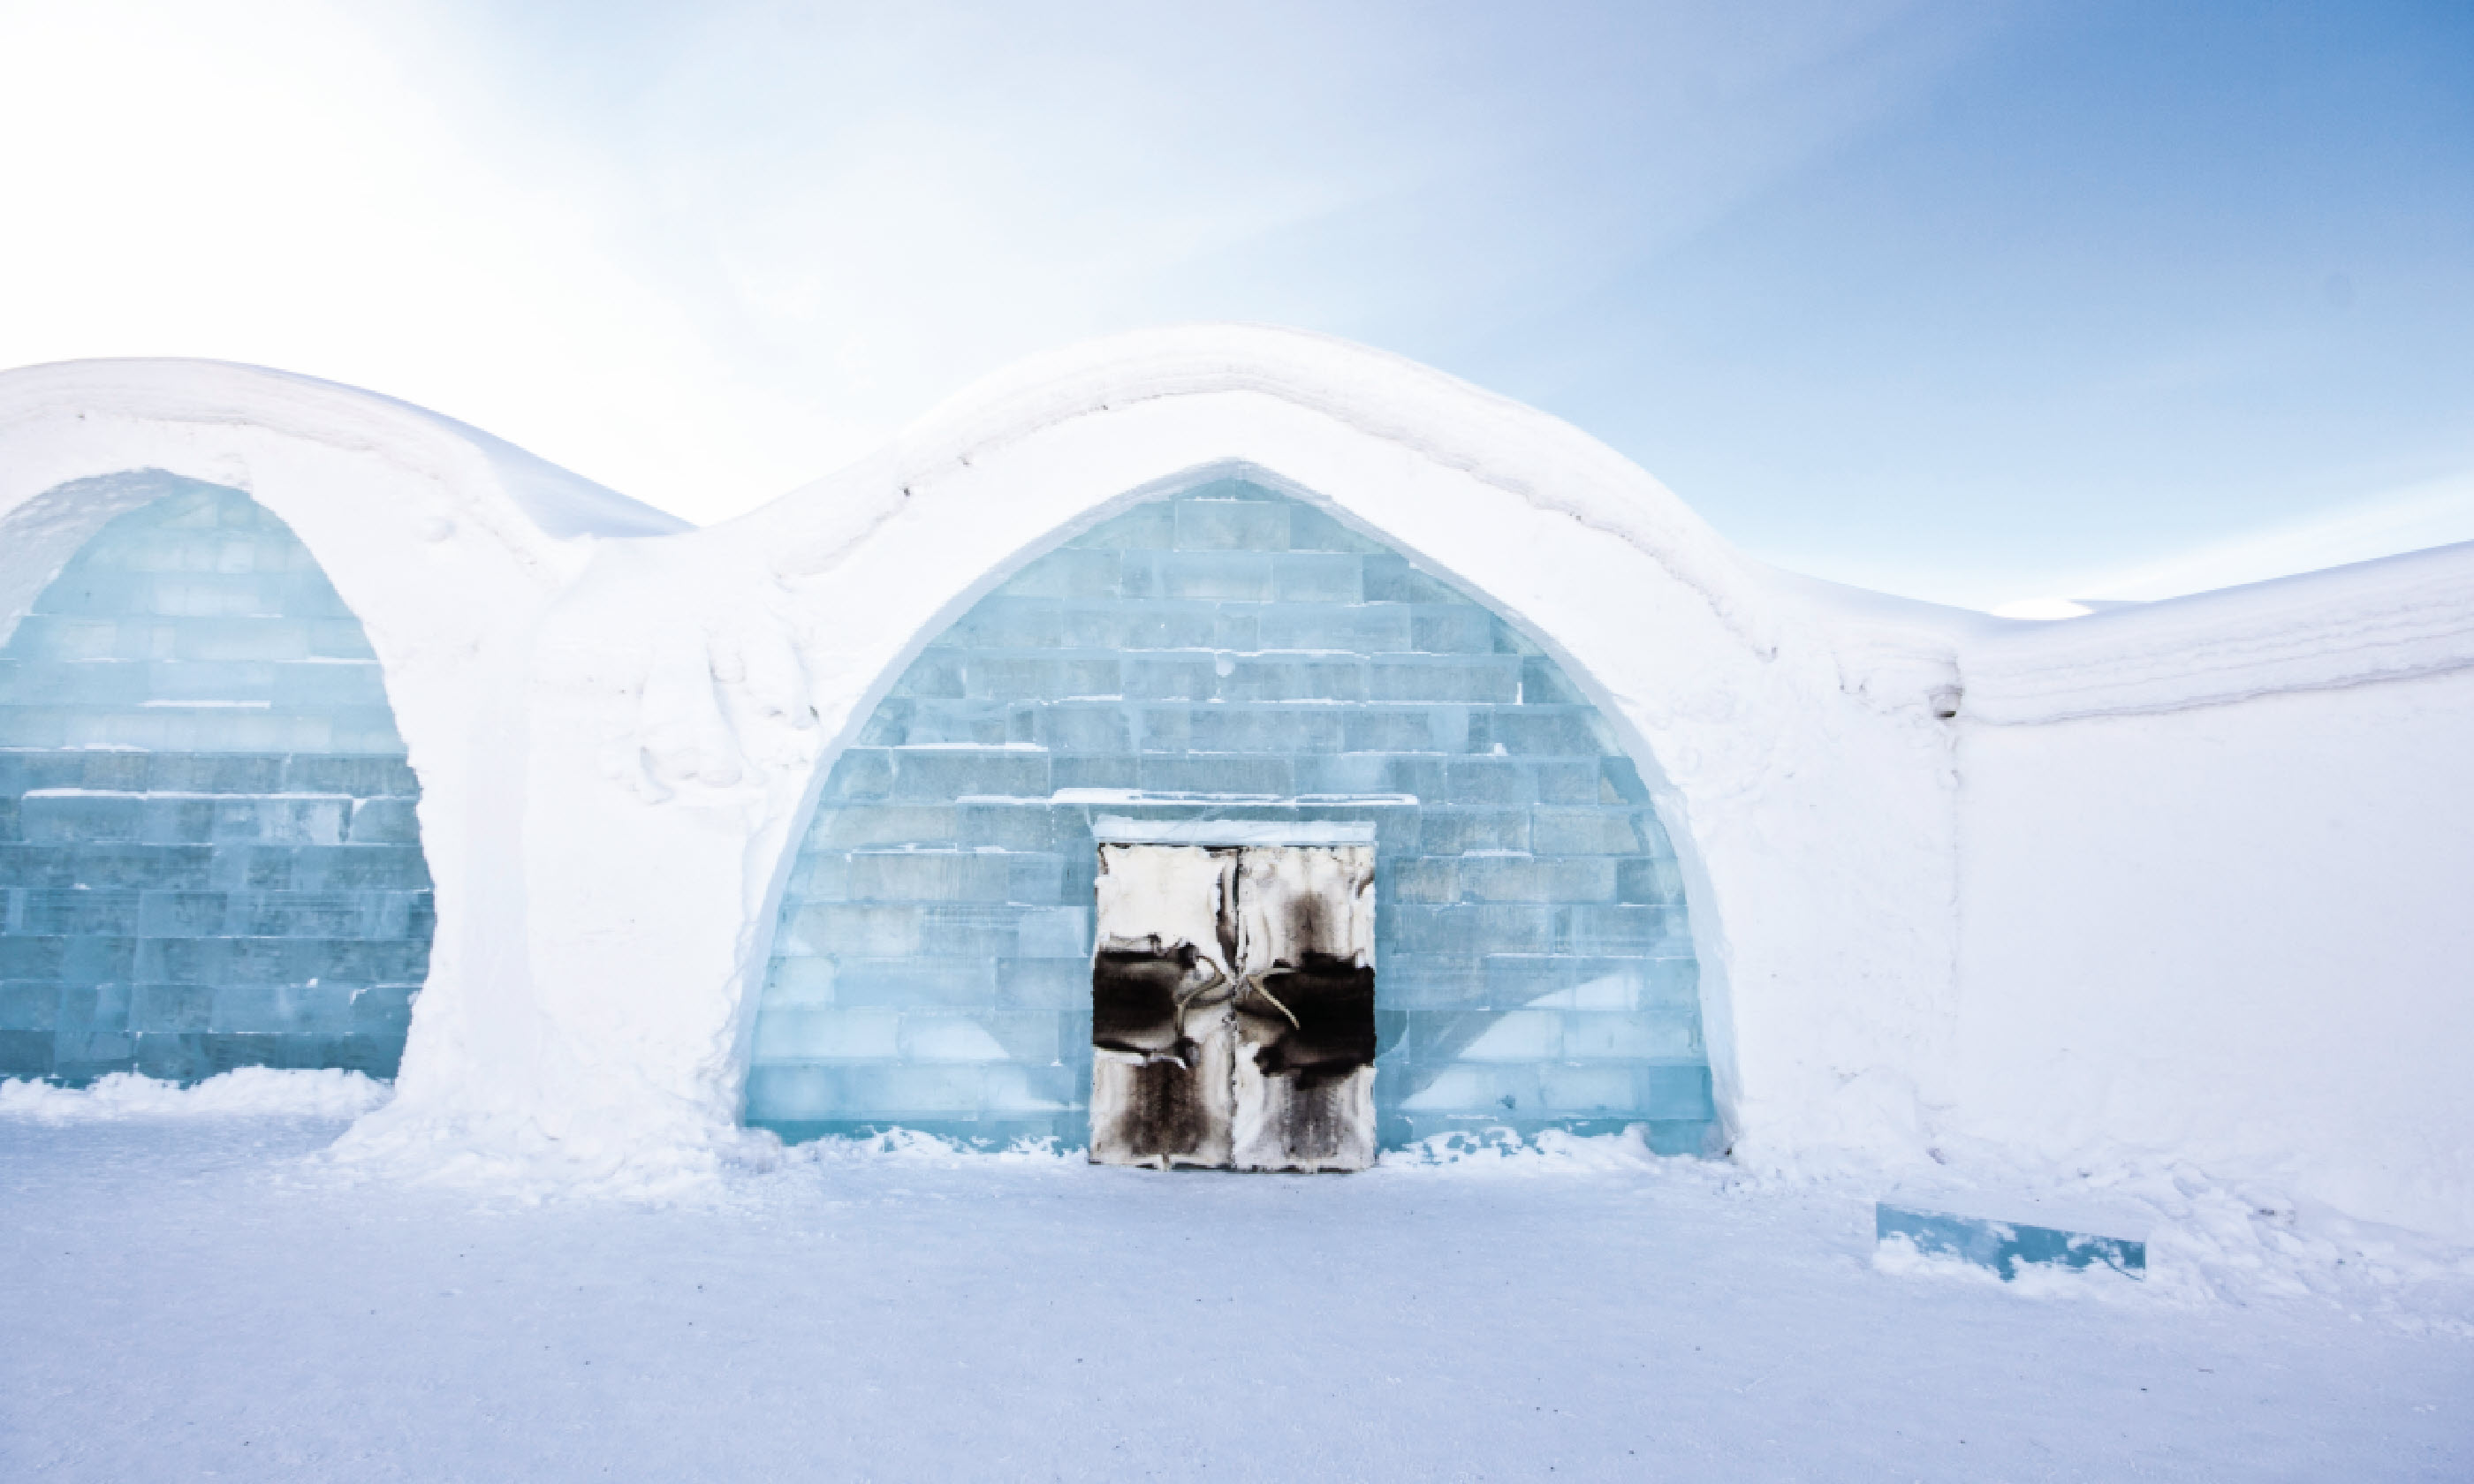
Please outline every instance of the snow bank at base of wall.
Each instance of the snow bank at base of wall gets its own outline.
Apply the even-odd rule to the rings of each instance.
[[[330,1068],[308,1070],[254,1066],[235,1069],[186,1087],[132,1073],[114,1073],[78,1089],[25,1079],[0,1082],[0,1117],[22,1117],[49,1124],[146,1117],[286,1116],[339,1120],[355,1119],[385,1105],[393,1093],[389,1086],[357,1072]]]

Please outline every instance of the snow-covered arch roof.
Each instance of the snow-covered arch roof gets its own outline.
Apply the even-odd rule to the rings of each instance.
[[[1741,561],[1699,516],[1639,467],[1563,420],[1400,357],[1327,337],[1264,327],[1229,325],[1145,331],[1097,341],[1029,360],[966,389],[910,427],[880,453],[742,518],[746,524],[798,532],[803,539],[776,562],[786,576],[834,563],[839,545],[948,476],[1074,423],[1215,399],[1253,398],[1322,420],[1337,440],[1388,447],[1402,457],[1467,476],[1538,509],[1608,533],[1664,568],[1724,615],[1759,606]],[[1283,436],[1266,421],[1251,428],[1230,427],[1205,440],[1231,446],[1257,440],[1268,454]],[[1144,433],[1167,449],[1195,436],[1165,427]]]
[[[0,527],[8,536],[0,565],[0,624],[9,624],[82,542],[112,515],[155,496],[160,475],[240,489],[273,511],[299,534],[367,625],[389,664],[451,634],[469,645],[491,621],[548,599],[586,562],[594,537],[657,535],[686,529],[686,523],[586,481],[477,430],[390,397],[280,371],[205,360],[135,359],[59,363],[0,373]]]
[[[687,523],[576,476],[477,429],[398,399],[316,378],[231,363],[169,358],[68,361],[0,372],[0,517],[16,521],[35,515],[27,503],[62,484],[146,468],[245,490],[263,502],[292,497],[281,450],[299,457],[317,449],[360,467],[325,497],[353,507],[393,496],[411,536],[434,538],[433,519],[463,520],[488,533],[525,566],[564,575],[582,562],[578,537],[660,535],[688,528]],[[17,562],[11,562],[0,582],[20,582]],[[409,483],[391,489],[375,476],[393,475]]]
[[[1026,562],[1124,506],[1235,468],[1317,502],[1448,575],[1544,643],[1597,702],[1640,762],[1686,868],[1714,1068],[1732,1114],[1764,1095],[1734,1051],[1733,984],[1810,976],[1802,957],[1858,958],[1898,1002],[1931,1001],[1947,961],[1911,953],[1917,890],[1947,916],[1947,808],[1934,802],[1953,640],[1915,615],[1939,611],[1887,600],[1842,622],[1802,586],[1742,558],[1646,472],[1564,422],[1392,356],[1314,336],[1245,327],[1207,327],[1127,336],[1039,361],[964,392],[871,458],[728,523],[655,541],[607,542],[541,631],[534,716],[529,806],[564,835],[528,851],[536,941],[555,935],[559,1034],[551,1096],[565,1139],[594,1144],[638,1137],[605,1096],[618,1065],[663,1089],[662,1106],[718,1123],[735,1115],[742,1052],[792,835],[837,748],[921,645]],[[584,859],[635,862],[646,900],[623,937],[593,929],[612,906],[610,875],[566,869]],[[1773,1026],[1765,1042],[1837,1035],[1840,1060],[1879,1027],[1851,1017]],[[672,990],[616,1009],[608,988],[648,973]],[[1826,820],[1829,844],[1780,846],[1783,820]],[[1838,787],[1847,769],[1870,774],[1877,787]]]

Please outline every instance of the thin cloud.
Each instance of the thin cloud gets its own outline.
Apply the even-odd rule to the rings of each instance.
[[[2474,539],[2474,472],[2419,484],[2328,513],[2094,578],[2072,590],[2073,597],[2147,601],[2198,592]]]

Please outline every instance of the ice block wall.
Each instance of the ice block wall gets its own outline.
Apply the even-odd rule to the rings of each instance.
[[[187,1082],[239,1065],[342,1066],[391,1077],[400,1057],[411,1003],[425,975],[432,925],[430,884],[414,817],[418,792],[367,635],[305,547],[278,517],[237,491],[176,481],[178,491],[113,519],[79,551],[0,646],[0,1077],[48,1077],[78,1084],[122,1069]]]
[[[1377,837],[1378,1114],[1385,1143],[1486,1127],[1607,1131],[1639,1122],[1661,1150],[1704,1152],[1717,1137],[1681,873],[1635,767],[1558,664],[1485,607],[1315,506],[1239,481],[1136,507],[1039,558],[931,643],[835,765],[789,875],[755,1030],[746,1118],[794,1138],[901,1126],[962,1137],[1086,1137],[1095,817],[1370,821]]]

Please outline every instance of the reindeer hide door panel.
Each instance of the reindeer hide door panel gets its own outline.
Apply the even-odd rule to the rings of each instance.
[[[1367,1167],[1374,1157],[1373,847],[1358,844],[1219,846],[1104,842],[1100,847],[1097,945],[1093,976],[1092,1158],[1095,1161],[1266,1170],[1349,1170]]]
[[[1234,962],[1239,952],[1231,905],[1239,852],[1193,846],[1101,845],[1097,887],[1097,936],[1093,974],[1093,1059],[1091,1159],[1099,1162],[1225,1167],[1231,1157]]]
[[[1239,1169],[1353,1170],[1371,1164],[1374,1153],[1373,866],[1371,847],[1257,847],[1242,851],[1237,885],[1241,991],[1234,1003],[1237,1035],[1233,1162]]]

